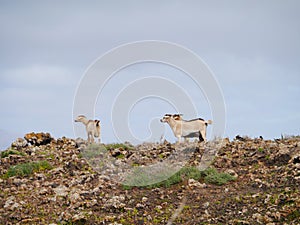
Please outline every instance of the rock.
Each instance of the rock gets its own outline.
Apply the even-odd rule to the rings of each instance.
[[[285,147],[282,147],[275,155],[271,155],[268,161],[268,164],[271,165],[282,166],[287,164],[291,158],[291,154],[289,149]]]
[[[87,141],[85,141],[85,140],[81,138],[77,138],[75,141],[76,147],[80,149],[80,151],[84,151],[84,150],[87,146]]]
[[[143,203],[147,202],[148,198],[146,197],[142,197],[142,201]]]
[[[18,138],[10,145],[14,148],[17,148],[19,150],[22,148],[26,147],[28,144],[26,140],[22,138]]]
[[[116,148],[111,151],[111,154],[113,157],[117,157],[121,155],[123,150],[123,148]]]
[[[69,197],[69,198],[71,202],[71,203],[75,203],[79,201],[80,200],[81,200],[80,194],[77,192],[73,192],[75,193],[71,193]]]
[[[205,202],[203,205],[203,208],[206,209],[209,207],[210,203],[209,202]]]
[[[257,223],[262,224],[262,222],[264,218],[260,213],[254,213],[252,216],[252,218],[256,220],[256,222],[259,222]]]
[[[12,196],[8,198],[3,207],[4,209],[8,209],[8,210],[12,211],[19,208],[20,204],[14,201],[16,200],[14,196]]]
[[[49,133],[36,133],[32,132],[25,135],[25,140],[32,145],[36,146],[49,144],[53,139]]]
[[[159,211],[163,208],[161,205],[158,205],[154,208]]]
[[[232,169],[229,169],[225,170],[225,173],[227,173],[236,178],[238,178],[238,174]]]
[[[72,217],[71,213],[67,210],[68,211],[64,211],[60,213],[59,220],[62,221],[69,221]]]
[[[45,188],[41,188],[39,192],[40,195],[45,195],[49,193],[48,189],[44,187]]]
[[[59,186],[53,189],[56,195],[56,196],[60,196],[64,197],[68,195],[68,190],[69,190],[66,186],[62,185],[59,185]]]
[[[136,204],[136,208],[141,209],[142,209],[146,206],[144,204],[138,203]]]
[[[236,140],[241,141],[246,141],[248,139],[246,137],[242,137],[239,135],[238,134],[235,138]]]
[[[4,208],[8,208],[12,205],[14,204],[15,198],[14,196],[9,196],[11,197],[8,197],[4,205]]]
[[[295,154],[292,158],[292,163],[295,164],[300,164],[300,149],[297,154]]]
[[[85,224],[86,220],[87,221],[84,214],[82,213],[77,213],[79,214],[75,214],[72,218],[72,222],[76,224],[78,223],[83,224]]]
[[[105,207],[119,209],[123,208],[127,205],[125,203],[124,205],[125,197],[124,195],[119,195],[121,196],[114,196],[105,202]]]
[[[204,188],[208,185],[204,184],[203,184],[193,179],[188,179],[188,186],[192,188],[194,187],[199,188]]]

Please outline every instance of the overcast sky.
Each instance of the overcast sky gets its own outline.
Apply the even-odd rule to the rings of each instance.
[[[262,135],[266,138],[277,138],[282,134],[299,135],[300,115],[299,99],[300,95],[300,1],[278,1],[274,0],[266,1],[107,1],[1,1],[0,1],[0,119],[0,149],[6,148],[12,140],[29,132],[49,132],[55,137],[65,136],[74,138],[72,108],[77,88],[88,67],[100,56],[117,46],[136,41],[147,40],[162,40],[182,45],[196,53],[211,69],[223,92],[226,108],[226,128],[224,136],[232,138],[237,134],[255,137]],[[118,141],[113,133],[110,108],[102,103],[112,104],[109,99],[113,100],[116,94],[133,79],[150,76],[160,76],[180,84],[188,93],[194,102],[200,117],[212,120],[210,109],[204,96],[197,95],[197,91],[191,82],[180,72],[162,65],[145,63],[140,65],[131,66],[119,72],[125,79],[112,79],[98,99],[94,112],[103,124],[102,139],[105,143]],[[156,116],[176,112],[172,107],[158,98],[143,100],[132,109],[130,119],[132,132],[141,139],[146,138],[148,125]],[[166,139],[173,140],[169,128],[164,125]]]

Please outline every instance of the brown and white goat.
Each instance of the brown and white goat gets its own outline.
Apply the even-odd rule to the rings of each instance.
[[[91,120],[87,119],[84,115],[79,115],[75,120],[75,122],[80,122],[84,124],[86,128],[88,139],[88,143],[94,143],[94,136],[96,139],[97,137],[100,144],[100,120]]]
[[[211,119],[206,121],[200,118],[195,119],[191,120],[183,120],[181,114],[172,114],[174,115],[169,114],[165,114],[165,116],[159,121],[166,123],[168,123],[172,130],[176,138],[177,136],[179,142],[181,141],[181,137],[184,137],[184,139],[198,137],[199,141],[203,141],[206,142],[206,133],[207,125],[212,123]]]

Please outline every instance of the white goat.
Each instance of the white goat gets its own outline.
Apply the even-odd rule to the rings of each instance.
[[[211,119],[206,121],[200,118],[187,121],[182,119],[182,115],[178,114],[170,115],[172,114],[167,114],[161,119],[161,123],[162,122],[168,123],[172,130],[176,138],[177,137],[178,138],[178,142],[180,142],[182,136],[186,141],[186,137],[187,138],[199,137],[199,141],[203,141],[206,142],[206,129],[208,124],[212,124],[212,123]]]
[[[89,120],[83,115],[79,115],[75,120],[75,122],[81,122],[85,125],[87,133],[88,139],[88,143],[93,143],[94,141],[94,136],[96,139],[97,137],[100,144],[100,121],[98,120]]]

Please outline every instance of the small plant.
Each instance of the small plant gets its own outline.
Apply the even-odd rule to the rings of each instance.
[[[201,172],[197,167],[186,166],[177,171],[175,174],[173,174],[174,168],[166,168],[158,173],[151,173],[152,171],[148,169],[148,170],[143,167],[135,167],[132,173],[125,180],[123,187],[125,190],[131,189],[132,186],[137,186],[149,188],[166,187],[170,187],[170,186],[181,182],[184,180],[192,179],[197,180],[203,179],[205,183],[209,183],[217,185],[223,185],[230,181],[233,181],[237,178],[227,173],[222,173],[224,172],[219,173],[215,168],[209,168]],[[160,182],[153,182],[156,180],[163,180]]]
[[[20,176],[22,177],[30,175],[35,172],[42,171],[47,169],[51,169],[53,167],[46,161],[35,161],[37,162],[33,162],[18,164],[10,167],[4,177],[7,178],[14,176]]]
[[[162,153],[157,156],[162,159],[164,158],[164,154]]]
[[[10,148],[6,150],[1,152],[1,158],[4,158],[9,156],[10,155],[19,155],[24,156],[25,154],[16,150],[15,150],[11,148]]]
[[[133,167],[132,171],[127,176],[124,181],[124,187],[125,189],[129,189],[134,186],[153,188],[165,185],[168,186],[172,183],[174,182],[178,182],[177,180],[173,182],[173,179],[170,179],[174,173],[174,168],[168,166],[160,167],[154,168],[156,167],[148,167],[136,166],[138,167]],[[157,182],[160,181],[162,182]]]
[[[290,222],[300,218],[300,210],[295,210],[291,212],[287,215],[287,220]]]
[[[119,148],[123,148],[125,150],[132,150],[133,148],[133,146],[124,144],[122,143],[113,143],[111,144],[106,144],[105,147],[107,150],[111,150]]]
[[[264,150],[261,146],[259,149],[258,147],[258,152],[263,153],[264,151]]]
[[[101,157],[102,154],[107,152],[106,147],[105,149],[104,145],[95,144],[91,144],[87,146],[87,148],[82,151],[84,152],[81,152],[79,157],[82,158],[92,159],[96,157]]]
[[[224,172],[219,173],[215,168],[209,168],[204,171],[203,170],[204,180],[207,184],[208,183],[219,185],[223,185],[230,181],[234,181],[236,178],[233,176],[227,173],[222,173]]]
[[[118,154],[116,158],[119,159],[124,159],[125,157],[125,155],[124,154],[120,154],[119,156]]]

